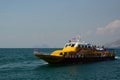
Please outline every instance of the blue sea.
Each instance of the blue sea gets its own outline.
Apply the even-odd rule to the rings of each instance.
[[[116,60],[108,61],[96,62],[92,63],[80,64],[62,65],[56,66],[49,65],[44,61],[36,57],[33,53],[34,49],[32,48],[0,48],[0,80],[120,80],[120,49],[115,48],[116,56]],[[48,54],[57,49],[58,48],[39,48],[39,51],[43,52],[47,54]]]

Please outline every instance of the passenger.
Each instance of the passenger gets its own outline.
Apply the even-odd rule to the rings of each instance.
[[[104,51],[107,51],[107,48],[104,48]]]
[[[90,44],[88,47],[89,48],[91,48]]]
[[[96,51],[96,45],[93,46],[93,51]]]

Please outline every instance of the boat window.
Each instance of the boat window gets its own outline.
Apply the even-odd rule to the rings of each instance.
[[[80,44],[78,46],[80,49]]]
[[[74,45],[76,44],[66,44],[65,47],[71,46],[72,47],[76,46]]]
[[[87,48],[87,45],[85,45],[85,48]]]
[[[88,48],[91,48],[89,45]]]
[[[71,44],[68,45],[71,46]]]
[[[68,55],[67,54],[67,52],[64,52],[64,56]]]
[[[69,46],[67,45],[66,43],[65,47]]]
[[[64,52],[65,56],[67,53],[68,52]]]
[[[71,47],[74,47],[75,44],[72,44]]]
[[[63,55],[63,53],[60,53],[60,55]]]
[[[82,48],[84,48],[84,45],[82,45]]]

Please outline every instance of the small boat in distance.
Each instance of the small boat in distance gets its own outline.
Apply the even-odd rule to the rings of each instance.
[[[83,41],[80,41],[80,37],[76,37],[78,38],[75,38],[71,40],[68,41],[70,42],[67,42],[62,50],[57,50],[48,55],[38,52],[36,48],[34,51],[34,55],[47,62],[50,64],[64,64],[79,63],[84,63],[91,62],[102,61],[109,60],[113,60],[115,59],[115,55],[114,50],[110,51],[109,52],[106,48],[102,47],[97,47],[94,45],[89,44]]]

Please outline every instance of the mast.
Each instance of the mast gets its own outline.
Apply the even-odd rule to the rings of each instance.
[[[79,34],[76,38],[78,43],[79,42],[81,41],[80,37],[81,38]]]

